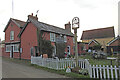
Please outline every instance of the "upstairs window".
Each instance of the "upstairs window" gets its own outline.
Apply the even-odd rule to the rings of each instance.
[[[67,38],[68,37],[64,36],[64,42],[67,42]]]
[[[55,33],[50,33],[50,41],[55,42]]]
[[[11,31],[10,34],[10,40],[14,40],[14,31]]]

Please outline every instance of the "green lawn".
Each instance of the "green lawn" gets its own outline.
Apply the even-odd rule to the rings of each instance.
[[[82,56],[79,56],[80,59],[89,59],[89,63],[92,65],[111,65],[111,61],[106,59],[95,59],[91,56],[93,55],[86,55]],[[112,63],[114,65],[118,65],[117,61],[115,60],[113,60]],[[109,55],[109,57],[110,57],[110,56]]]

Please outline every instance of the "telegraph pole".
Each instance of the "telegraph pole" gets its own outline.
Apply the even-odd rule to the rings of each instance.
[[[76,67],[78,67],[78,56],[77,43],[77,30],[79,27],[79,18],[78,17],[74,17],[72,20],[72,29],[74,29],[74,33],[75,43],[75,57],[76,63]]]

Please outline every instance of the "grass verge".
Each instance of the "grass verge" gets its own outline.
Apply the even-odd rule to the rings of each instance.
[[[46,67],[39,66],[35,64],[31,64],[31,66],[34,66],[36,68],[45,70],[49,72],[55,73],[66,76],[72,78],[89,78],[89,75],[83,75],[71,72],[72,73],[66,73],[65,70],[60,70],[50,69]]]

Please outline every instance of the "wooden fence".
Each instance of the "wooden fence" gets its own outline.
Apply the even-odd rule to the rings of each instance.
[[[90,76],[91,78],[95,78],[108,79],[110,78],[115,79],[113,78],[117,79],[120,78],[120,65],[119,67],[115,66],[110,65],[112,66],[105,65],[107,66],[103,65],[102,67],[101,65],[97,66],[99,65],[95,65],[91,66],[91,64],[89,67],[90,71],[89,69]]]
[[[119,78],[120,80],[120,65],[119,67],[115,66],[110,66],[106,65],[108,66],[102,65],[104,66],[98,65],[93,65],[91,66],[87,59],[79,59],[78,62],[78,66],[83,69],[87,69],[90,76],[90,78],[99,78],[104,79],[109,78],[107,79],[111,78],[115,78],[117,79]],[[72,68],[76,67],[76,63],[74,59],[59,59],[47,58],[35,57],[31,57],[31,64],[37,64],[37,65],[53,69],[60,70],[65,69],[69,67]]]
[[[31,64],[37,64],[37,65],[49,68],[54,69],[61,70],[69,67],[72,68],[76,67],[76,63],[75,60],[70,58],[71,59],[67,58],[69,59],[59,59],[47,58],[35,57],[31,57]],[[77,62],[79,63],[79,67],[83,69],[85,69],[86,68],[85,61],[84,59],[81,59]]]

